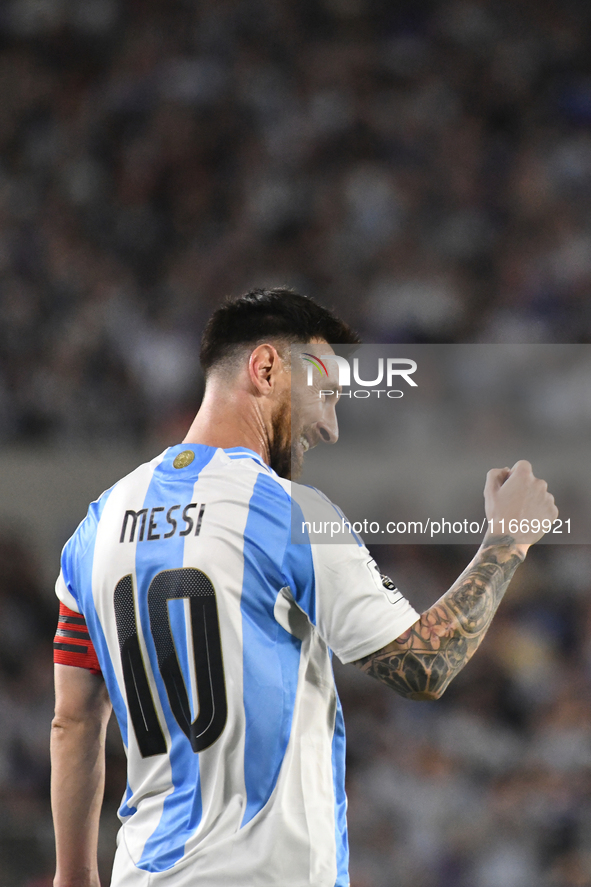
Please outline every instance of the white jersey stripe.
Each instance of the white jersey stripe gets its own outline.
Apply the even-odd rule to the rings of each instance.
[[[193,837],[186,843],[186,854],[205,853],[239,829],[244,807],[244,745],[245,723],[243,706],[235,702],[243,697],[243,676],[242,622],[240,615],[243,569],[243,542],[248,509],[240,506],[243,496],[248,502],[258,474],[256,467],[245,475],[227,456],[226,452],[218,450],[206,470],[201,473],[195,489],[195,500],[207,503],[200,536],[189,535],[185,544],[185,566],[198,566],[207,575],[216,591],[226,688],[229,700],[227,718],[222,738],[199,753],[203,810],[203,818]],[[227,538],[234,539],[234,544],[228,548]]]
[[[162,471],[158,465],[155,469],[143,504],[148,516],[146,538],[136,548],[137,599],[139,603],[139,615],[157,693],[162,703],[163,714],[166,723],[168,755],[171,771],[172,790],[165,797],[159,822],[145,844],[137,865],[151,872],[168,870],[185,855],[185,842],[191,838],[200,822],[202,814],[199,756],[194,753],[171,708],[174,703],[170,698],[163,677],[160,655],[155,646],[156,632],[161,633],[166,644],[166,625],[154,623],[151,596],[155,594],[155,577],[162,573],[165,563],[169,578],[173,577],[170,570],[181,570],[184,564],[185,538],[194,531],[197,508],[193,498],[195,487],[195,472],[177,475],[172,501],[169,486],[169,470],[168,463]],[[170,538],[166,538],[163,525],[165,516],[174,505],[179,505],[178,511],[186,525]],[[209,449],[202,456],[195,470],[200,471],[210,460],[216,451]]]

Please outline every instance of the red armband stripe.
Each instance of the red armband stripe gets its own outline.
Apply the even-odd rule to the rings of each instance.
[[[101,670],[96,653],[89,634],[84,617],[60,603],[60,608],[58,620],[58,626],[53,644],[54,652],[54,663],[85,668],[96,674],[100,674]]]

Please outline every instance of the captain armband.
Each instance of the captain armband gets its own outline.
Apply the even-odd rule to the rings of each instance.
[[[101,671],[95,649],[92,643],[84,617],[80,614],[60,603],[58,625],[53,645],[54,651],[54,663],[89,669],[93,674],[100,674]]]

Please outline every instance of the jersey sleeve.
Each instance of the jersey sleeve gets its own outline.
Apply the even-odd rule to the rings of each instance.
[[[378,566],[364,544],[312,544],[315,589],[316,623],[319,633],[344,665],[377,651],[397,638],[419,619],[419,615],[390,579],[380,573]]]
[[[348,663],[377,651],[397,638],[419,619],[419,615],[388,577],[382,576],[374,559],[356,534],[350,531],[339,536],[344,540],[337,543],[303,540],[294,543],[294,536],[288,548],[290,587],[296,601],[314,625],[323,639],[343,663]],[[299,520],[305,520],[311,513],[317,519],[328,520],[343,519],[342,513],[318,491],[311,490],[305,494],[299,493],[297,507]]]
[[[56,582],[55,589],[56,595],[61,603],[70,609],[79,612],[80,608],[77,599],[74,595],[71,584],[65,578],[67,574],[63,566]]]
[[[61,602],[59,613],[57,629],[53,644],[54,652],[54,663],[85,668],[89,670],[94,674],[100,674],[101,670],[96,653],[89,634],[85,619],[80,613],[69,608]]]

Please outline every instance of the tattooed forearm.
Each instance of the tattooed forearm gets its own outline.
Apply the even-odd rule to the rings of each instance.
[[[473,560],[447,593],[420,617],[418,621],[399,638],[378,652],[359,660],[355,663],[361,670],[373,676],[408,698],[421,700],[438,698],[453,678],[463,667],[479,646],[516,569],[523,559],[523,555],[511,536],[487,538]]]

